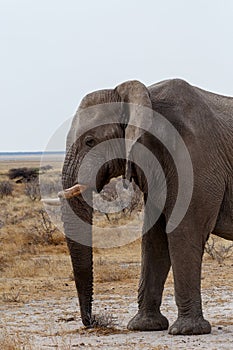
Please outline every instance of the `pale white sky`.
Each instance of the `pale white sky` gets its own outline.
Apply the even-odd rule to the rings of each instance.
[[[137,78],[147,85],[169,78],[176,77],[183,78],[193,84],[209,90],[233,96],[233,1],[229,0],[162,0],[82,0],[0,0],[0,106],[1,126],[0,151],[28,151],[43,150],[55,130],[68,118],[73,115],[82,97],[88,92],[102,88],[113,87],[123,81]]]

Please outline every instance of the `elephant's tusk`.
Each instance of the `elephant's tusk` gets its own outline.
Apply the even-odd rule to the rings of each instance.
[[[61,198],[69,199],[75,197],[79,195],[86,190],[88,186],[84,185],[76,184],[76,185],[58,193],[58,197]]]
[[[61,204],[61,202],[59,198],[47,198],[40,200],[45,204],[53,206],[60,206]]]

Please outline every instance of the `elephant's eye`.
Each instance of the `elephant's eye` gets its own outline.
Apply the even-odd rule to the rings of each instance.
[[[96,143],[94,139],[92,138],[94,137],[87,137],[85,140],[85,144],[89,147],[94,147]]]

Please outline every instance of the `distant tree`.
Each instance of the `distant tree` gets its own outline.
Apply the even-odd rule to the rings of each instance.
[[[35,179],[38,178],[39,172],[39,168],[28,168],[24,167],[22,168],[18,168],[10,169],[8,173],[8,174],[9,179],[17,179],[17,183],[23,182],[27,182]]]
[[[53,169],[53,166],[49,165],[46,165],[39,168],[41,169],[39,170],[43,171],[47,171]]]
[[[28,182],[33,181],[38,178],[40,171],[44,172],[52,169],[54,168],[50,165],[46,165],[39,168],[40,167],[30,168],[25,167],[19,168],[14,168],[9,170],[8,175],[9,179],[14,180],[12,179],[16,179],[16,183]]]

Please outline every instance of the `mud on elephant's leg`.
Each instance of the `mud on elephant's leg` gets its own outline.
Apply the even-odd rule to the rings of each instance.
[[[164,286],[170,267],[170,259],[168,249],[167,237],[165,231],[165,221],[162,216],[155,225],[148,233],[143,236],[142,241],[142,266],[140,283],[139,288],[138,300],[139,308],[138,312],[130,322],[129,321],[128,328],[129,330],[150,331],[156,331],[168,329],[169,324],[167,318],[162,315],[160,311],[160,308]]]
[[[186,230],[179,229],[179,232],[175,230],[174,232],[168,234],[169,249],[171,260],[175,286],[175,296],[178,309],[178,317],[174,324],[169,329],[169,333],[173,335],[190,335],[207,334],[211,332],[211,327],[209,322],[204,319],[202,311],[201,290],[201,267],[205,241],[204,237],[208,235],[198,235],[195,231],[187,233],[187,227]]]

